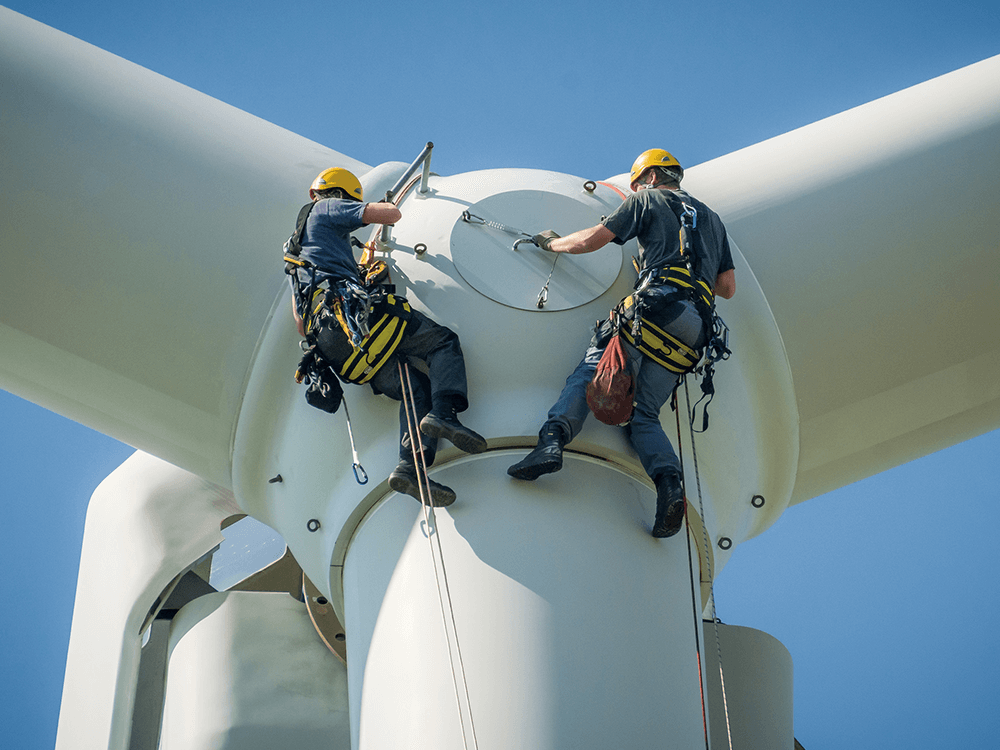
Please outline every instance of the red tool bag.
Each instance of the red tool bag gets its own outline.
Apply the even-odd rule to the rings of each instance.
[[[593,378],[587,387],[587,404],[598,420],[608,425],[623,426],[627,424],[632,418],[635,388],[634,381],[628,367],[628,356],[620,335],[616,327],[598,364]]]

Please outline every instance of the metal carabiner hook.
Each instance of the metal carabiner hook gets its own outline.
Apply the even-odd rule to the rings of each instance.
[[[535,245],[537,248],[537,245],[532,238],[525,238],[516,240],[513,244],[512,250],[517,251],[520,245],[526,243]]]
[[[468,223],[485,225],[486,221],[480,217],[473,215],[467,210],[463,211],[461,216],[462,220]]]
[[[353,463],[353,469],[356,480],[359,485],[363,485],[367,484],[369,478],[363,467],[360,463]]]
[[[542,309],[547,301],[548,297],[548,282],[539,293],[536,303],[537,309]]]

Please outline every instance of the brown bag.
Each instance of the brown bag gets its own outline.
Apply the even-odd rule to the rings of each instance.
[[[635,387],[633,378],[628,369],[628,356],[620,335],[617,330],[609,341],[600,361],[597,366],[594,377],[587,387],[587,404],[597,419],[606,424],[618,426],[625,426],[632,418]]]

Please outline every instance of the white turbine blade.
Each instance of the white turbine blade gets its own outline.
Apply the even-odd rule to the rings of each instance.
[[[801,501],[1000,426],[1000,295],[1000,56],[985,61],[691,169],[684,184],[719,211],[761,285],[780,328],[792,370],[801,423],[799,470],[793,502]]]
[[[241,395],[257,339],[284,281],[278,254],[299,206],[308,200],[305,187],[322,168],[340,165],[363,174],[367,166],[16,13],[0,7],[0,124],[2,128],[0,214],[5,218],[0,247],[4,272],[0,276],[0,387],[213,480],[228,483],[230,441]]]

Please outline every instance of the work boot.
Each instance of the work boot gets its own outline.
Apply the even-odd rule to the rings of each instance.
[[[422,502],[416,469],[413,463],[402,459],[388,477],[388,483],[391,489],[399,493],[408,495]],[[453,489],[429,479],[424,486],[429,495],[428,501],[432,507],[446,507],[452,504],[456,499],[456,495]]]
[[[656,513],[651,536],[658,538],[667,538],[677,534],[683,524],[686,502],[684,498],[682,485],[678,473],[669,472],[656,477],[657,496]]]
[[[437,414],[433,412],[429,413],[420,421],[419,428],[421,432],[432,437],[447,439],[459,449],[467,453],[481,453],[487,449],[487,441],[479,434],[461,424],[454,409],[450,408]]]
[[[558,471],[562,468],[562,453],[566,440],[564,430],[557,424],[547,424],[543,428],[536,446],[523,460],[509,467],[506,473],[515,478],[525,480],[535,480],[540,476]]]

